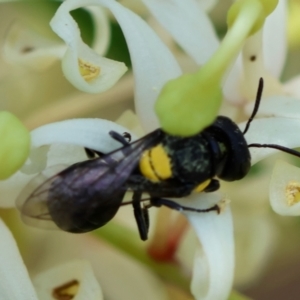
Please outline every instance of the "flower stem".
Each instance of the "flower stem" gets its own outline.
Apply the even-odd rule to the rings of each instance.
[[[170,134],[182,136],[191,136],[196,134],[213,123],[221,105],[222,99],[221,81],[230,65],[237,56],[248,36],[260,29],[266,16],[263,6],[259,0],[241,0],[234,3],[229,12],[228,17],[229,29],[219,48],[207,63],[195,74],[187,74],[169,81],[163,88],[159,96],[155,105],[155,110],[160,122],[161,127]]]
[[[230,27],[219,48],[211,58],[205,65],[198,73],[199,75],[205,71],[207,76],[212,78],[212,80],[216,80],[216,75],[219,81],[223,75],[234,58],[236,58],[250,32],[261,14],[262,6],[258,1],[246,1],[240,10],[234,22],[231,27]]]

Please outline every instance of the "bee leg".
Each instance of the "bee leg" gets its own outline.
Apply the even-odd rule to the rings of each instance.
[[[122,136],[118,133],[114,131],[110,131],[109,134],[112,138],[119,142],[124,146],[128,145],[131,140],[131,136],[128,132],[124,132]],[[96,158],[96,156],[102,157],[103,155],[104,157],[104,153],[88,148],[84,148],[88,158],[91,159]]]
[[[163,205],[172,209],[180,211],[189,211],[201,213],[206,213],[212,211],[217,211],[218,215],[220,212],[220,208],[217,204],[213,206],[206,209],[198,209],[190,207],[183,206],[171,200],[162,198],[151,198],[151,205],[154,206],[159,207]]]
[[[123,135],[119,134],[119,133],[114,131],[110,131],[109,134],[113,139],[119,142],[124,146],[128,145],[131,140],[131,135],[125,131]]]
[[[146,241],[148,238],[149,218],[148,213],[148,207],[141,208],[141,199],[142,193],[140,192],[134,192],[132,200],[132,204],[134,212],[134,214],[138,228],[141,240]]]
[[[211,179],[210,183],[209,184],[204,190],[204,192],[212,192],[218,190],[220,188],[220,184],[219,180],[215,179]]]

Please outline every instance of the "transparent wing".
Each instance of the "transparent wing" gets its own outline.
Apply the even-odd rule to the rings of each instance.
[[[138,162],[143,151],[160,142],[164,134],[159,130],[157,130],[135,142],[110,153],[100,158],[86,161],[75,164],[51,177],[44,172],[33,179],[17,199],[17,205],[21,212],[23,220],[30,225],[46,228],[58,228],[72,232],[84,232],[93,230],[106,224],[116,213],[119,208],[125,193],[124,183],[127,181]]]
[[[16,200],[16,205],[18,209],[22,212],[21,215],[22,219],[26,224],[37,227],[41,227],[47,229],[58,229],[57,225],[53,222],[48,211],[47,207],[43,201],[39,201],[39,197],[35,197],[30,201],[27,202],[32,195],[34,190],[38,187],[42,187],[47,191],[47,187],[51,186],[51,184],[56,174],[69,167],[65,165],[56,165],[51,167],[50,167],[40,173],[32,179],[30,181],[21,192]],[[42,188],[38,190],[42,193]],[[26,206],[24,205],[26,202]]]

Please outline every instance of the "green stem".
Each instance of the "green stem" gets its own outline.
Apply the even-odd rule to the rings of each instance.
[[[261,14],[262,8],[261,4],[257,1],[247,1],[242,7],[238,14],[236,19],[233,24],[229,29],[219,48],[207,63],[203,67],[197,74],[203,73],[204,69],[207,77],[215,80],[216,76],[220,80],[230,64],[231,64],[234,58],[236,58],[244,43],[247,37],[256,23],[258,18]]]
[[[136,260],[140,262],[150,268],[163,279],[170,282],[183,289],[189,291],[190,282],[190,278],[182,275],[179,267],[174,264],[168,263],[157,262],[150,258],[147,253],[143,244],[138,238],[137,233],[114,222],[110,222],[110,223],[94,232],[97,236],[114,246]]]

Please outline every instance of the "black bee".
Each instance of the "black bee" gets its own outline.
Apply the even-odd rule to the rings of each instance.
[[[258,109],[263,89],[263,82],[261,78],[259,85],[255,107],[243,133],[237,125],[227,117],[218,116],[213,124],[192,137],[185,137],[173,136],[160,129],[155,130],[137,141],[130,143],[127,139],[131,137],[126,132],[124,137],[116,132],[110,132],[111,137],[121,143],[123,147],[104,155],[92,150],[87,149],[88,156],[92,156],[97,153],[99,157],[72,165],[47,180],[36,188],[24,201],[20,199],[18,205],[24,218],[28,218],[53,222],[62,230],[75,233],[81,233],[91,231],[104,225],[114,217],[122,203],[126,191],[133,191],[132,204],[141,239],[146,241],[148,234],[149,221],[148,216],[148,208],[152,206],[159,207],[163,205],[178,210],[189,210],[199,212],[205,212],[219,209],[218,205],[202,210],[183,206],[167,198],[181,198],[189,195],[194,192],[211,192],[219,189],[219,180],[215,177],[227,181],[241,180],[250,171],[251,163],[249,147],[264,147],[275,148],[299,156],[299,152],[277,145],[263,144],[254,144],[248,145],[244,137]],[[149,197],[143,198],[143,193],[147,193]],[[148,200],[148,204],[143,206],[144,200]]]

